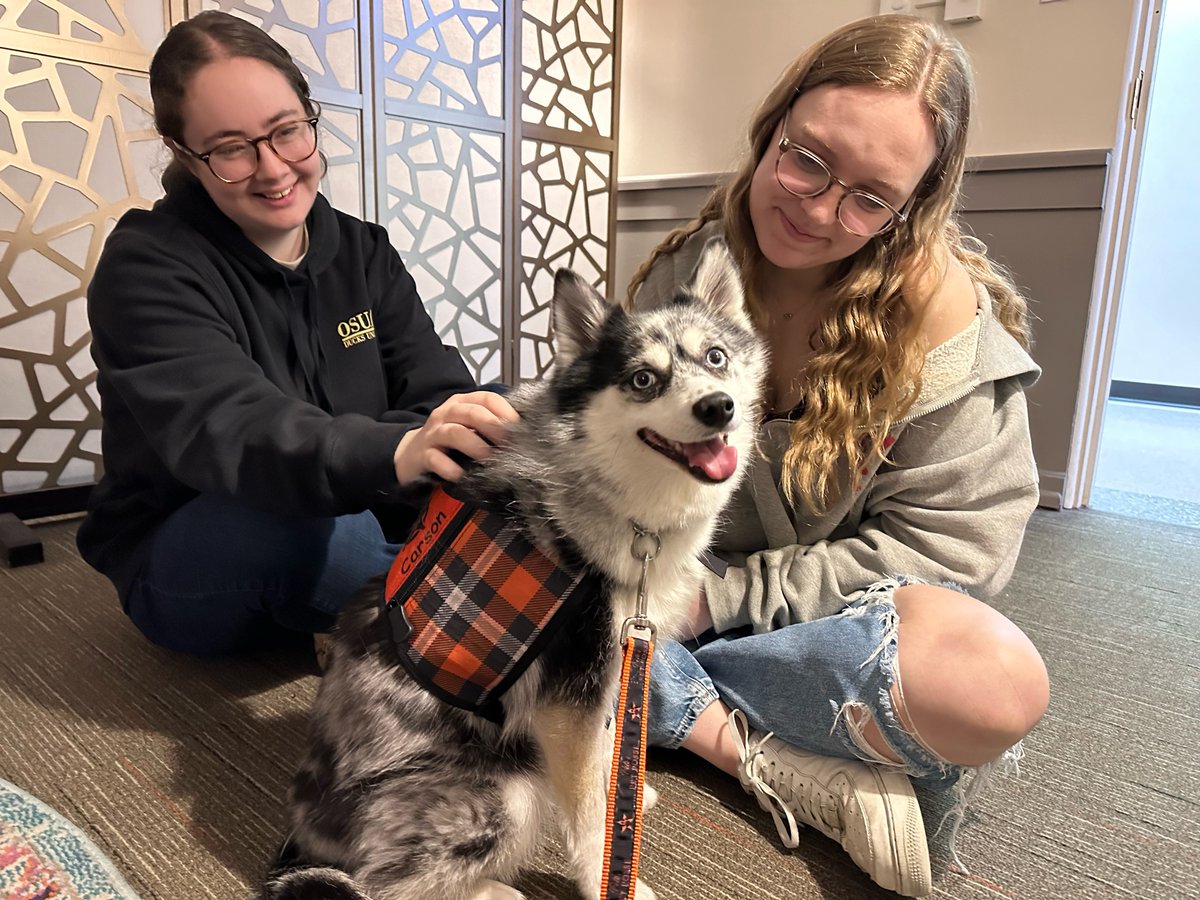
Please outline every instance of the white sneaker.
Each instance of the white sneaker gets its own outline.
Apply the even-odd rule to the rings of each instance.
[[[751,734],[744,713],[735,709],[729,716],[730,732],[740,753],[739,779],[743,787],[771,814],[783,843],[791,849],[799,845],[799,822],[810,825],[842,845],[856,864],[880,886],[905,896],[920,897],[932,892],[930,862],[921,812],[908,777],[902,773],[848,759],[819,756],[791,747],[769,733],[763,735]]]

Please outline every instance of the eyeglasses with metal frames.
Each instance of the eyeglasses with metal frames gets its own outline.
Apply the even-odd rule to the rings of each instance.
[[[823,159],[803,146],[794,143],[786,136],[790,107],[784,113],[775,168],[777,181],[788,192],[801,198],[815,198],[825,193],[835,183],[842,188],[843,194],[838,203],[836,213],[840,225],[849,233],[859,237],[872,237],[884,233],[902,223],[907,221],[915,195],[908,200],[902,210],[896,208],[875,194],[853,187],[835,176]]]

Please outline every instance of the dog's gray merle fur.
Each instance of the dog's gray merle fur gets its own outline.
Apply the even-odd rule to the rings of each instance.
[[[449,705],[418,688],[401,666],[382,607],[383,578],[371,583],[341,615],[311,718],[309,742],[289,795],[291,834],[263,891],[268,900],[339,897],[378,900],[510,900],[523,896],[508,885],[535,850],[541,825],[556,808],[573,877],[587,900],[598,898],[601,877],[607,776],[612,747],[610,718],[619,675],[618,632],[634,608],[641,564],[633,555],[633,522],[660,535],[661,550],[649,569],[649,612],[661,638],[677,635],[685,624],[701,578],[699,558],[752,453],[766,359],[744,307],[738,271],[724,242],[712,240],[706,248],[689,283],[665,306],[633,315],[611,305],[571,272],[558,272],[552,309],[558,356],[547,380],[522,386],[509,396],[521,415],[508,443],[459,483],[470,496],[504,502],[540,546],[568,552],[601,578],[603,589],[574,613],[545,650],[503,697],[503,726]],[[638,900],[654,894],[639,882]]]

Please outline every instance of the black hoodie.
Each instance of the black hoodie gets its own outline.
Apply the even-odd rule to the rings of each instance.
[[[197,181],[175,190],[151,209],[125,213],[107,242],[87,294],[103,419],[102,448],[105,469],[77,538],[82,557],[112,580],[123,597],[142,563],[150,535],[169,514],[203,492],[286,514],[332,516],[360,511],[400,497],[392,457],[400,438],[452,394],[476,386],[459,354],[440,342],[409,275],[382,228],[339,213],[319,194],[308,217],[309,249],[295,272],[273,261],[220,211]]]

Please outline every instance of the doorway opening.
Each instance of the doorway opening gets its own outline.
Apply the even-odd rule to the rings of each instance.
[[[1200,358],[1195,349],[1200,330],[1200,282],[1191,263],[1200,244],[1200,168],[1195,165],[1195,148],[1200,145],[1200,119],[1194,116],[1193,61],[1200,56],[1200,0],[1165,0],[1150,84],[1132,220],[1129,231],[1109,390],[1089,506],[1100,510],[1200,527],[1200,480],[1193,460],[1200,445]]]

